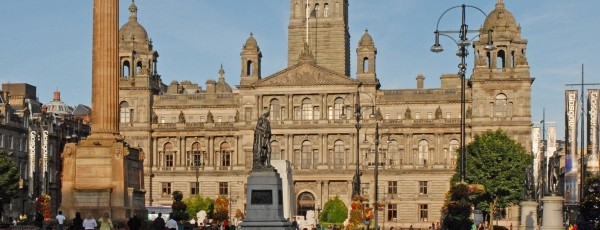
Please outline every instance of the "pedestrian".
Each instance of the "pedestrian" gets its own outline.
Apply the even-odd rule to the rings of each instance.
[[[95,219],[93,217],[91,213],[88,213],[87,217],[83,221],[82,225],[85,230],[93,230],[97,227],[97,223]]]
[[[36,212],[35,218],[34,221],[34,225],[40,230],[42,230],[43,226],[43,218],[44,218],[40,211]]]
[[[75,217],[72,222],[72,224],[70,228],[72,230],[82,230],[83,228],[83,219],[81,218],[81,214],[80,212],[76,212]]]
[[[164,230],[166,225],[164,219],[162,217],[162,213],[158,213],[158,214],[157,218],[155,218],[152,224],[154,230]]]
[[[113,228],[113,224],[110,218],[108,213],[106,211],[101,218],[100,221],[100,230],[112,230]]]
[[[130,230],[139,230],[139,229],[141,225],[141,221],[138,217],[137,214],[134,214],[133,217],[128,220],[127,224]]]
[[[166,228],[170,230],[177,230],[178,228],[177,222],[173,219],[173,215],[172,212],[169,216],[169,219],[166,224]]]
[[[63,230],[64,226],[64,222],[66,218],[62,213],[62,211],[58,211],[58,215],[55,217],[57,221],[57,230]]]

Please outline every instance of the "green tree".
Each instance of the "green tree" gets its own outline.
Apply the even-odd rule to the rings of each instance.
[[[211,199],[207,197],[203,197],[199,195],[195,195],[188,198],[184,200],[184,202],[187,206],[186,211],[191,217],[195,217],[198,212],[202,210],[204,210],[207,214],[207,216],[212,218],[213,209],[214,205],[214,201]]]
[[[348,215],[348,210],[344,202],[338,196],[329,199],[325,204],[322,211],[319,215],[319,221],[325,223],[337,223],[341,224],[347,219]]]
[[[186,211],[187,206],[183,201],[182,203],[183,195],[181,191],[174,191],[172,194],[173,200],[171,217],[175,220],[179,222],[181,221],[188,220],[189,219],[189,215]]]
[[[502,208],[517,204],[522,200],[524,192],[525,171],[532,161],[532,157],[521,144],[509,137],[506,133],[501,130],[487,131],[481,135],[477,135],[472,143],[468,144],[466,148],[467,165],[466,172],[466,183],[471,184],[479,184],[483,185],[485,189],[484,194],[473,201],[477,209],[487,212],[493,217],[495,209]],[[460,168],[457,166],[453,181],[459,181],[460,175]],[[490,230],[494,227],[490,220]]]
[[[0,152],[0,189],[0,207],[0,217],[2,217],[4,212],[3,207],[11,202],[16,197],[18,189],[18,184],[19,178],[18,171],[13,160],[9,157],[4,154],[4,152]]]
[[[579,206],[579,214],[577,220],[577,225],[579,229],[600,229],[600,177],[597,175],[589,175],[586,179],[584,185],[584,195],[582,203]]]
[[[469,190],[467,185],[463,183],[457,183],[452,186],[450,191],[447,195],[445,203],[442,209],[442,223],[445,228],[451,230],[462,230],[471,229],[473,222],[470,217],[471,215],[471,202],[469,198]]]

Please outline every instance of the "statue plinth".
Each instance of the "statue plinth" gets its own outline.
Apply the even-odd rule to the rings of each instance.
[[[532,200],[527,200],[520,203],[521,211],[519,230],[534,230],[538,229],[538,225],[537,221],[538,217],[537,210],[538,203]]]
[[[284,218],[283,211],[283,200],[282,181],[278,172],[271,167],[266,167],[257,170],[253,170],[247,180],[246,209],[247,216],[243,221],[240,226],[244,229],[258,230],[261,229],[276,229],[293,230],[290,222]]]
[[[542,197],[543,207],[543,216],[541,230],[564,230],[563,221],[563,208],[564,198],[555,194],[551,194],[553,195]]]

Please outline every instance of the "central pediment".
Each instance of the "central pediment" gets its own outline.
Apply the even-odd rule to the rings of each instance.
[[[361,82],[339,73],[317,65],[310,62],[302,62],[292,66],[291,66],[268,77],[258,81],[252,84],[252,87],[279,87],[306,86],[329,85],[360,85]]]

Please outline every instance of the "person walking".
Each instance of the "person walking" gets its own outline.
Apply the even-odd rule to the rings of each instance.
[[[83,228],[83,219],[81,218],[81,214],[80,212],[76,212],[75,218],[72,220],[72,224],[70,230],[82,230]]]
[[[57,230],[63,230],[64,226],[64,222],[66,218],[62,213],[62,211],[58,211],[58,215],[55,217],[57,221]]]
[[[169,219],[166,224],[166,228],[169,230],[177,230],[178,228],[177,222],[174,220],[172,216],[172,212],[169,217]]]
[[[134,214],[133,217],[128,220],[127,224],[130,230],[139,230],[141,225],[141,221],[138,217],[137,214]]]
[[[100,221],[100,230],[112,230],[113,228],[113,224],[108,213],[106,211],[101,218]]]
[[[88,213],[87,217],[83,221],[82,225],[85,230],[93,230],[97,227],[97,223],[95,219],[93,217],[91,213]]]
[[[156,230],[164,230],[166,225],[166,224],[163,218],[162,217],[162,213],[158,213],[158,214],[157,218],[155,218],[152,224],[153,229]]]

